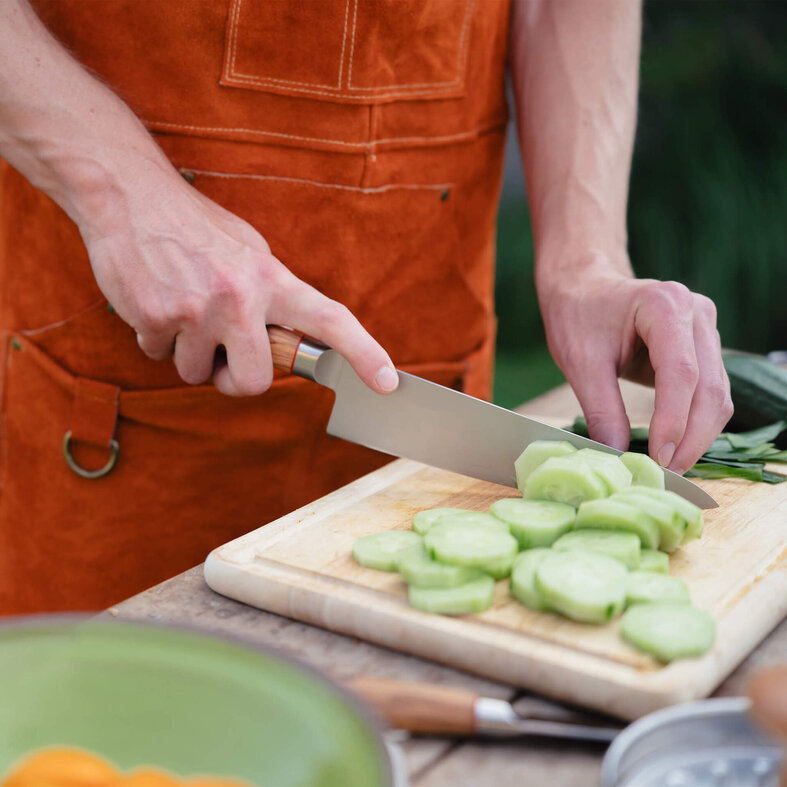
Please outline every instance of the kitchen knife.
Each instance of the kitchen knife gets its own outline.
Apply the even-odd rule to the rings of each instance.
[[[399,371],[399,386],[392,394],[376,394],[362,382],[350,365],[338,352],[279,326],[268,326],[274,367],[316,382],[333,390],[337,396],[327,427],[327,433],[379,451],[499,484],[515,486],[514,462],[528,444],[535,440],[565,440],[580,448],[589,447],[619,456],[622,452],[591,440],[412,375]],[[703,508],[717,507],[716,501],[701,488],[675,473],[664,469],[665,487]]]
[[[518,714],[508,701],[482,696],[468,690],[454,687],[361,676],[348,682],[346,687],[361,697],[392,727],[420,734],[457,736],[476,735],[499,737],[532,736],[580,740],[609,744],[623,728],[534,718]]]

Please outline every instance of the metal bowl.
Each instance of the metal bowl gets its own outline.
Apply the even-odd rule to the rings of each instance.
[[[766,737],[749,719],[750,701],[745,698],[720,698],[688,703],[654,712],[636,721],[619,734],[606,753],[602,767],[602,787],[778,787],[778,774],[782,753],[774,741]]]
[[[104,757],[123,770],[145,765],[160,767],[178,775],[209,774],[246,779],[252,784],[291,787],[402,787],[407,783],[400,764],[383,741],[380,730],[350,696],[312,670],[272,652],[230,639],[187,629],[68,617],[19,619],[0,627],[0,774],[34,750],[49,746],[79,747]]]

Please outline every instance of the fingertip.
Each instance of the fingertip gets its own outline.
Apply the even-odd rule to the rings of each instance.
[[[399,381],[398,373],[393,366],[387,365],[383,365],[377,372],[374,378],[374,384],[377,390],[384,394],[391,393],[398,387]]]

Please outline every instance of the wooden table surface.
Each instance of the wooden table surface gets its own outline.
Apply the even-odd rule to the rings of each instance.
[[[471,689],[484,695],[511,700],[520,712],[529,712],[549,718],[572,718],[575,710],[501,684],[490,682],[449,668],[246,606],[212,592],[203,581],[201,565],[119,604],[105,613],[123,619],[186,624],[217,632],[238,635],[254,643],[268,645],[308,663],[336,680],[345,680],[360,674],[459,686]],[[491,741],[411,738],[403,746],[413,787],[487,787],[519,787],[524,783],[560,787],[587,787],[598,783],[604,749],[591,745],[537,740]],[[732,696],[744,693],[748,681],[759,669],[787,660],[787,619],[723,682],[714,696]],[[568,386],[562,386],[518,408],[525,413],[544,416],[570,416],[581,411]],[[631,384],[624,384],[623,393],[630,419],[635,423],[647,423],[653,408],[653,391]]]

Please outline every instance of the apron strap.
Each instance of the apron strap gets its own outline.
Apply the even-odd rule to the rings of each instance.
[[[74,400],[71,417],[71,427],[65,434],[63,440],[63,456],[70,469],[80,476],[87,479],[96,479],[107,475],[115,467],[119,449],[118,443],[114,438],[117,419],[120,388],[110,384],[81,377],[75,379]],[[71,445],[75,440],[99,447],[109,449],[109,458],[104,466],[96,470],[87,470],[76,462],[71,451]]]

